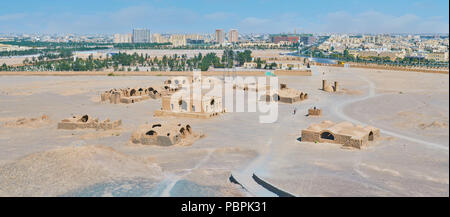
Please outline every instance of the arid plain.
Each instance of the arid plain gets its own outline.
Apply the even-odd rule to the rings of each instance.
[[[258,187],[252,178],[253,173],[275,186],[296,196],[449,196],[449,74],[442,74],[368,69],[313,66],[313,76],[278,76],[279,82],[308,93],[309,99],[296,104],[279,104],[278,120],[274,123],[259,124],[259,113],[249,112],[229,112],[211,119],[186,119],[196,131],[204,133],[205,137],[188,146],[177,145],[166,147],[138,145],[130,143],[130,135],[141,124],[178,119],[169,117],[153,117],[154,111],[161,108],[161,100],[148,100],[133,104],[112,104],[100,102],[100,93],[113,88],[161,85],[167,76],[0,76],[0,196],[276,196]],[[335,144],[301,142],[301,130],[322,120],[344,121],[381,128],[381,139],[374,144],[363,149],[347,149]],[[118,130],[57,130],[57,123],[68,116],[88,114],[103,119],[122,120],[123,124]],[[339,81],[342,92],[330,93],[320,90],[323,78],[332,81]],[[314,106],[323,109],[322,117],[307,117],[307,110]],[[237,174],[236,178],[249,190],[229,181],[230,174]],[[31,117],[39,120],[27,122]]]

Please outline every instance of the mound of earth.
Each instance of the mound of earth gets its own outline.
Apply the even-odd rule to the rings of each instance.
[[[421,129],[434,128],[448,128],[448,123],[437,121],[433,121],[432,123],[428,124],[423,123],[419,124],[419,126]]]
[[[156,181],[162,178],[162,172],[160,167],[147,159],[138,158],[121,153],[109,147],[96,145],[98,146],[89,146],[65,147],[47,151],[32,154],[0,166],[0,196],[57,196],[76,189],[97,183],[119,179],[124,179],[143,178]]]
[[[14,128],[18,127],[22,127],[35,128],[41,127],[50,123],[52,123],[47,115],[42,115],[41,117],[35,118],[19,118],[7,121],[2,125],[5,127]]]

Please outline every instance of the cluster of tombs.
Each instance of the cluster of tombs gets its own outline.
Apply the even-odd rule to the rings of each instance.
[[[162,106],[161,110],[155,111],[155,116],[171,116],[184,117],[203,118],[207,118],[215,116],[225,112],[222,105],[222,97],[204,94],[202,93],[197,97],[195,97],[191,94],[187,92],[183,93],[180,92],[180,94],[176,94],[169,96],[165,96],[161,98]]]
[[[131,138],[131,142],[135,144],[150,145],[164,146],[181,145],[189,145],[203,136],[202,134],[194,133],[190,125],[189,124],[173,123],[156,123],[154,124],[146,124],[141,126],[133,133]]]
[[[190,125],[170,122],[166,123],[145,124],[141,126],[132,134],[131,139],[132,143],[147,145],[169,146],[176,145],[190,145],[205,135],[198,133],[194,133]],[[115,129],[122,125],[122,121],[119,120],[112,122],[108,119],[100,122],[97,118],[93,119],[87,115],[75,116],[65,119],[58,123],[57,128],[59,129],[70,130],[83,129],[110,130]]]
[[[374,141],[380,137],[380,129],[370,126],[365,126],[354,125],[348,122],[334,123],[330,121],[323,121],[323,122],[311,125],[306,129],[301,131],[301,140],[306,142],[329,143],[334,143],[343,145],[345,147],[350,147],[360,149],[365,146],[369,145],[373,141]]]
[[[114,89],[101,93],[101,101],[103,102],[108,101],[113,104],[117,104],[122,103],[127,104],[134,103],[145,100],[150,99],[158,99],[164,96],[169,95],[177,91],[177,88],[172,88],[166,85],[160,88],[149,87],[147,88],[136,88]]]
[[[274,89],[269,85],[263,84],[265,85],[261,85],[254,83],[239,83],[233,85],[233,89],[240,89],[246,91],[254,91],[256,92],[265,91],[263,97],[262,95],[261,100],[271,102],[271,101],[284,103],[291,104],[302,101],[308,99],[308,93],[303,92],[299,90],[287,87],[287,84],[280,84],[280,88],[278,90]]]
[[[161,110],[154,111],[155,116],[171,116],[180,117],[203,118],[208,118],[213,117],[225,112],[222,105],[222,97],[215,94],[206,93],[204,86],[206,85],[210,88],[215,85],[223,85],[223,81],[215,78],[204,78],[204,79],[197,77],[171,77],[164,83],[172,87],[177,88],[177,92],[173,94],[161,97]],[[200,85],[196,92],[195,85]]]
[[[223,87],[225,81],[211,77],[199,77],[193,76],[185,76],[171,77],[163,83],[165,85],[157,89],[152,87],[146,88],[137,88],[115,89],[107,91],[101,94],[101,101],[108,101],[113,104],[124,103],[129,104],[152,98],[153,99],[161,99],[161,109],[154,112],[156,116],[171,116],[182,117],[205,118],[213,117],[225,112],[225,110],[222,105],[222,93],[209,94],[203,90],[210,89],[216,85]],[[260,99],[266,101],[273,101],[290,104],[302,101],[308,99],[308,94],[292,88],[288,88],[286,84],[281,84],[279,89],[272,89],[270,85],[264,85],[240,83],[233,83],[233,89],[242,89],[245,91],[266,91]],[[196,87],[200,89],[200,93],[194,94]]]
[[[84,116],[74,116],[70,118],[64,119],[60,122],[58,123],[57,128],[60,129],[70,130],[81,129],[93,129],[100,130],[98,129],[107,130],[115,129],[120,126],[121,126],[122,122],[123,121],[119,120],[112,122],[108,119],[101,121],[100,122],[98,118],[91,118],[91,117],[87,115],[82,115]]]
[[[264,96],[266,101],[272,101],[291,104],[302,101],[308,99],[308,94],[299,90],[291,88],[288,88],[286,84],[280,84],[280,86],[279,90],[275,90],[273,95],[271,95],[271,92],[266,92],[266,95]]]

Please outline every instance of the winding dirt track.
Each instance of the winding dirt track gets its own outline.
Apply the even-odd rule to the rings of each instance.
[[[376,86],[373,82],[362,76],[358,74],[358,77],[368,83],[369,90],[366,96],[341,102],[336,105],[332,107],[332,111],[335,115],[344,120],[352,122],[359,125],[369,125],[367,124],[347,116],[343,111],[344,107],[357,102],[369,99],[375,97],[382,95],[375,93]],[[450,148],[444,145],[430,142],[407,136],[394,132],[383,129],[380,128],[380,132],[386,135],[392,136],[412,142],[424,145],[431,148],[435,148],[444,150],[448,152]]]
[[[233,174],[236,179],[249,191],[249,193],[255,196],[276,196],[276,195],[259,185],[251,178],[253,173],[258,173],[262,172],[267,161],[271,156],[273,145],[272,139],[269,139],[266,144],[260,147],[260,156],[253,161],[242,171],[234,171]],[[376,94],[376,85],[371,81],[365,77],[360,75],[355,76],[368,83],[368,93],[364,96],[343,101],[331,107],[331,112],[341,119],[347,121],[360,125],[368,125],[368,124],[350,117],[343,112],[343,108],[357,102],[366,100],[375,97],[381,96],[383,94]],[[448,152],[449,148],[447,146],[422,140],[380,128],[380,132],[385,135],[387,135],[420,144],[430,148],[440,149]],[[283,120],[277,122],[273,129],[273,133],[277,133],[280,129],[281,123],[290,117],[286,115]],[[313,68],[313,74],[320,75]]]

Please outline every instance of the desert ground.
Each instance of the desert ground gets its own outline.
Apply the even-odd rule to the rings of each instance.
[[[277,122],[264,124],[259,123],[260,112],[229,112],[211,119],[186,119],[196,131],[204,133],[205,137],[188,146],[175,145],[170,147],[148,146],[129,143],[131,134],[141,124],[158,122],[164,119],[178,120],[172,117],[153,117],[154,111],[161,108],[161,100],[148,100],[133,104],[112,104],[100,102],[100,93],[113,88],[162,85],[167,76],[32,76],[16,75],[0,76],[0,196],[276,196],[256,184],[252,178],[253,174],[282,190],[298,196],[449,196],[449,75],[416,72],[313,66],[313,76],[278,76],[279,82],[308,93],[309,99],[296,104],[279,104]],[[370,146],[361,150],[344,148],[336,144],[301,142],[301,130],[322,120],[344,121],[381,128],[381,139]],[[122,120],[123,124],[118,130],[58,130],[56,126],[61,119],[86,114],[102,119]],[[331,81],[339,81],[342,93],[328,93],[320,90],[323,78]],[[307,109],[314,106],[323,109],[323,117],[307,117]],[[229,178],[232,173],[242,186],[230,182]]]

